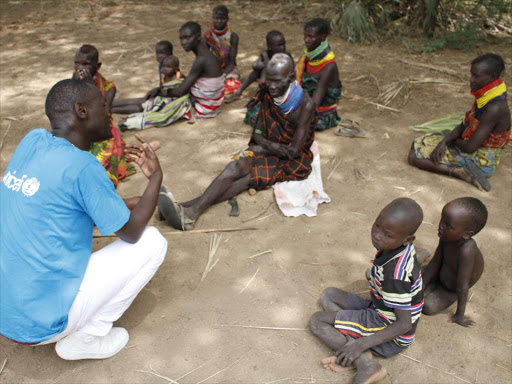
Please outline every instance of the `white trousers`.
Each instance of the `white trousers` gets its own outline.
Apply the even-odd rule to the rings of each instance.
[[[167,241],[155,227],[147,227],[138,242],[134,244],[130,244],[119,239],[92,254],[82,283],[68,314],[68,323],[65,331],[40,344],[47,344],[56,342],[70,334],[79,331],[96,336],[105,336],[111,329],[114,321],[118,320],[131,304],[137,295],[153,276],[165,258],[167,247]]]

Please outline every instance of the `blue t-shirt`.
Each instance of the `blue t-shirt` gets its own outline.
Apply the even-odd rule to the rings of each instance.
[[[103,167],[93,155],[77,148],[65,139],[55,137],[45,129],[35,129],[25,136],[18,146],[3,176],[0,189],[0,334],[13,340],[24,343],[37,343],[47,340],[63,331],[67,327],[68,313],[81,285],[91,254],[93,225],[96,224],[101,233],[108,234],[120,230],[129,219],[130,212],[115,190]]]

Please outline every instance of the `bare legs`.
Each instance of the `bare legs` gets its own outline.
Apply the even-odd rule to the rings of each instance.
[[[435,173],[437,173],[452,177],[463,180],[473,185],[470,174],[469,176],[462,167],[450,166],[443,164],[434,163],[431,159],[418,159],[413,149],[412,148],[408,156],[408,163],[420,169]]]
[[[210,185],[203,194],[199,197],[184,203],[179,204],[183,207],[184,215],[188,218],[195,221],[204,211],[212,205],[228,200],[249,188],[250,171],[252,166],[252,158],[244,158],[230,163],[229,163],[222,172]]]
[[[130,99],[122,99],[114,100],[112,104],[112,113],[121,114],[127,114],[138,113],[143,111],[142,105],[146,100],[143,98],[134,98]]]
[[[339,351],[346,343],[351,341],[334,327],[337,312],[342,309],[348,309],[348,296],[347,292],[334,288],[327,288],[323,293],[320,300],[321,304],[325,311],[316,312],[311,318],[310,325],[312,333],[328,346],[335,351]],[[375,382],[383,378],[386,373],[385,369],[367,355],[363,354],[354,363],[357,372],[352,383],[370,383]],[[336,363],[336,356],[331,356],[322,360],[324,367],[335,372],[341,372],[348,369]]]

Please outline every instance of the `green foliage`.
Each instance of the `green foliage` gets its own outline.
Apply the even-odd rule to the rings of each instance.
[[[433,37],[429,38],[423,37],[419,40],[419,44],[415,45],[406,37],[399,35],[398,37],[410,52],[421,53],[435,52],[446,48],[464,51],[472,51],[483,39],[483,34],[474,23],[470,23],[459,20],[456,24],[454,31],[444,30],[440,30],[435,33]]]
[[[347,40],[354,43],[361,42],[369,42],[373,40],[375,32],[375,28],[370,20],[366,9],[359,0],[354,0],[344,9],[342,13],[337,15],[339,16],[332,21],[334,31],[342,35]],[[338,2],[343,6],[348,1],[344,0]]]

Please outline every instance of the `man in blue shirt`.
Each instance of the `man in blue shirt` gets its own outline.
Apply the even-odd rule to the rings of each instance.
[[[128,342],[128,331],[112,326],[154,274],[165,257],[167,242],[155,228],[146,227],[155,209],[163,175],[158,159],[150,146],[140,136],[141,145],[127,146],[127,158],[139,165],[149,182],[142,196],[123,201],[117,194],[105,171],[96,158],[87,152],[92,142],[105,140],[111,137],[110,121],[105,99],[92,83],[72,79],[59,82],[50,91],[46,100],[46,113],[51,123],[52,133],[42,129],[34,129],[21,140],[0,182],[0,250],[0,334],[18,343],[34,345],[56,342],[56,351],[62,359],[107,358],[119,352]],[[91,255],[94,223],[103,234],[115,233],[120,239]]]

